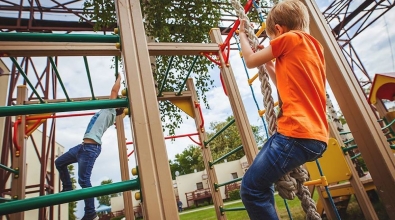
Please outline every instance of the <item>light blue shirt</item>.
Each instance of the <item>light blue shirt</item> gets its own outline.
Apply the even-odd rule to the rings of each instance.
[[[101,145],[102,144],[101,139],[104,133],[110,126],[114,124],[116,116],[116,112],[114,108],[110,109],[103,109],[96,113],[95,114],[91,119],[84,135],[84,139],[87,138],[94,140],[96,142]]]

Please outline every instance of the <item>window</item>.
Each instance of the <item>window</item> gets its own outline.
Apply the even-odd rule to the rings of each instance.
[[[197,190],[203,189],[203,183],[201,182],[197,183],[196,184]]]
[[[238,177],[238,176],[237,172],[233,172],[235,173],[231,173],[233,179],[237,179]]]

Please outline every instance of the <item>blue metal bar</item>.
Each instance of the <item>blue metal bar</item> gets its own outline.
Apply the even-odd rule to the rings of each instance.
[[[328,186],[325,186],[325,189],[326,191],[331,204],[335,212],[336,216],[338,220],[341,220],[341,218],[339,214],[335,204],[329,190]],[[318,160],[316,160],[316,162],[320,175],[320,176],[324,176],[320,164]]]

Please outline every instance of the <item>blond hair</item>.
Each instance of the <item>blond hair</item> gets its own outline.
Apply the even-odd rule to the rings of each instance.
[[[287,27],[289,31],[290,30],[299,30],[309,32],[309,16],[307,8],[300,0],[284,0],[275,5],[268,14],[266,21],[266,33],[270,35],[274,35],[276,30],[275,27],[276,24]]]

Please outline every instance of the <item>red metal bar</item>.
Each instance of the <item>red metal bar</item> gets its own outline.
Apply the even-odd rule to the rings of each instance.
[[[73,117],[78,116],[82,116],[93,115],[96,113],[92,112],[94,113],[86,113],[68,114],[59,115],[45,116],[36,116],[38,117],[33,116],[29,118],[26,119],[26,121],[34,120],[38,120],[37,121],[34,127],[39,123],[41,119],[56,118]],[[20,150],[20,147],[17,141],[17,134],[18,134],[17,130],[18,124],[19,124],[21,120],[19,119],[17,120],[16,120],[13,127],[14,131],[13,138],[13,143],[18,151]],[[26,133],[29,133],[31,130],[32,129],[28,130],[27,129]]]
[[[223,90],[226,96],[228,96],[225,86],[223,81],[222,72],[220,72],[220,79]]]
[[[190,133],[192,134],[188,134],[176,135],[168,136],[164,138],[165,140],[169,139],[173,139],[185,137],[189,137],[191,136],[198,135],[198,133]],[[126,146],[127,145],[133,144],[133,141],[129,142],[126,142]]]
[[[202,112],[200,105],[201,104],[195,101],[195,108],[198,108],[199,114],[201,119],[200,130],[202,132],[204,132],[204,120]]]
[[[202,143],[196,141],[190,136],[187,137],[193,142],[200,146],[202,146]]]
[[[219,66],[222,64],[218,61],[213,59],[210,54],[206,53],[203,53],[203,55],[209,59],[211,61]]]
[[[127,156],[129,157],[130,156],[134,153],[134,148]]]
[[[18,134],[17,130],[18,124],[19,124],[21,120],[16,120],[18,121],[15,121],[13,128],[14,128],[13,137],[13,141],[14,145],[18,152],[19,150],[20,152],[20,146],[18,145],[17,138],[17,132]]]
[[[234,32],[237,30],[241,20],[237,19],[233,27],[229,32],[226,39],[225,40],[221,46],[221,51],[223,51],[226,46],[227,45],[229,44],[230,40],[233,36]],[[253,0],[248,0],[244,7],[245,13],[246,13],[251,9],[253,2]]]

